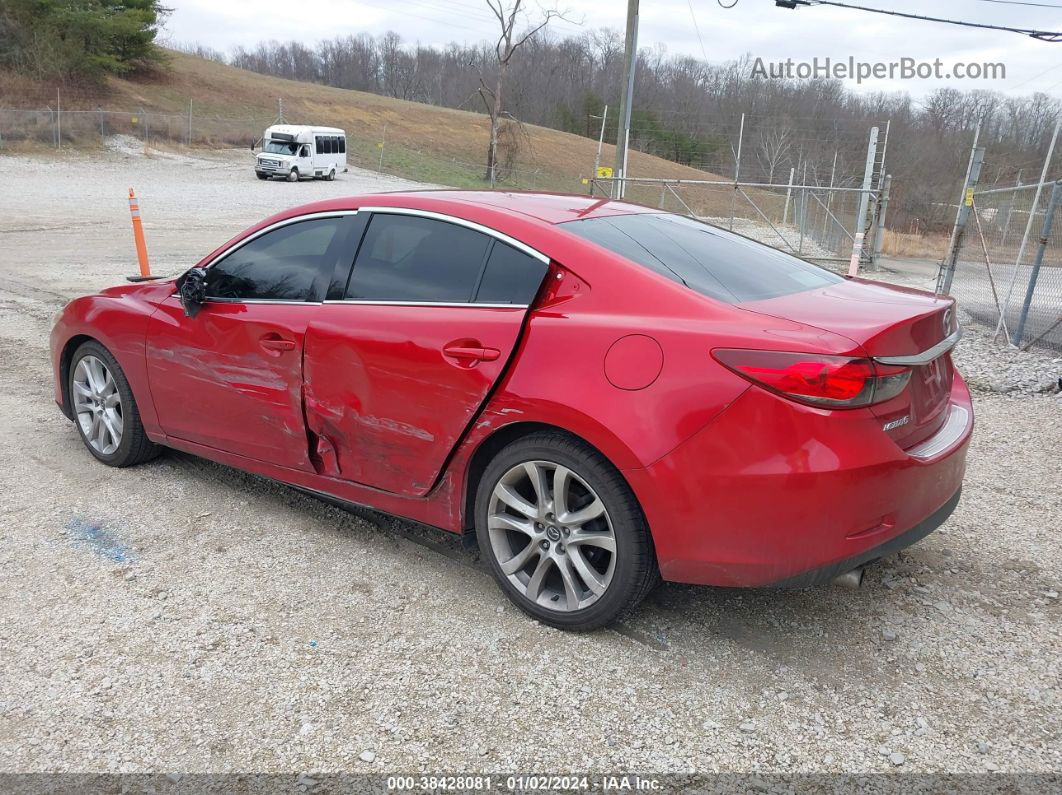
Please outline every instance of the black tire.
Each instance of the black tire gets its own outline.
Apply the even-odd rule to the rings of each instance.
[[[287,178],[288,182],[298,182],[300,178],[300,174],[297,168],[292,168]]]
[[[649,529],[639,505],[622,475],[605,457],[575,437],[559,431],[541,431],[522,438],[503,448],[488,465],[478,485],[475,506],[475,525],[480,552],[502,590],[511,601],[524,612],[545,624],[561,629],[576,631],[589,631],[608,624],[640,603],[660,580]],[[515,586],[504,572],[492,546],[487,523],[492,494],[505,474],[517,466],[529,462],[545,462],[566,467],[594,491],[603,504],[615,537],[615,567],[605,591],[588,607],[571,610],[553,610],[531,600]]]
[[[268,174],[262,174],[258,173],[260,174],[256,174],[257,178],[260,180],[266,180],[270,177],[269,176]]]
[[[71,404],[71,412],[74,416],[74,424],[87,450],[102,463],[115,467],[128,467],[148,461],[159,455],[162,448],[150,440],[146,435],[135,399],[122,369],[111,353],[97,341],[88,341],[79,346],[72,357],[67,378],[67,394]],[[109,371],[121,400],[120,406],[122,422],[121,439],[115,450],[107,455],[92,446],[75,411],[75,391],[74,382],[79,362],[89,355],[102,361]]]

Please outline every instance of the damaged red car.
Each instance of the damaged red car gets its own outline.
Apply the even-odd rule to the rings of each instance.
[[[120,286],[70,302],[51,333],[56,400],[95,458],[114,467],[143,463],[168,446],[351,504],[361,505],[459,533],[475,533],[482,554],[505,594],[524,611],[550,625],[571,629],[600,627],[641,600],[659,580],[721,586],[807,586],[858,576],[865,564],[919,540],[947,520],[959,499],[973,418],[969,393],[948,353],[959,337],[952,299],[832,273],[741,236],[691,219],[631,204],[582,196],[521,193],[440,191],[352,197],[306,205],[268,218],[218,248],[177,279]]]

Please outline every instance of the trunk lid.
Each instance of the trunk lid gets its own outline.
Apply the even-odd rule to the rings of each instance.
[[[942,342],[956,330],[954,299],[917,290],[858,279],[848,279],[843,282],[774,298],[739,304],[743,309],[799,322],[842,335],[856,343],[870,358],[879,359],[910,357],[926,352]],[[951,355],[946,351],[924,363],[901,365],[911,368],[909,385],[894,399],[869,407],[881,419],[884,431],[904,449],[914,446],[935,433],[946,419],[953,376]]]

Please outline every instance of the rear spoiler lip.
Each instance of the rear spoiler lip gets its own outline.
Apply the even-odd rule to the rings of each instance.
[[[928,364],[953,348],[961,338],[962,334],[961,326],[954,331],[954,332],[932,347],[916,354],[901,356],[873,357],[873,360],[881,364],[903,366],[919,366]]]

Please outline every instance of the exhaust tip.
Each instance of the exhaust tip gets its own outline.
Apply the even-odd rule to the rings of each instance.
[[[832,580],[832,584],[854,589],[860,588],[862,584],[864,576],[865,568],[861,566],[847,572],[838,576]]]

